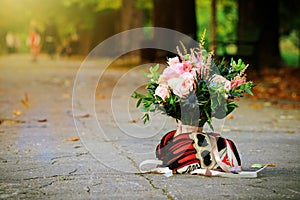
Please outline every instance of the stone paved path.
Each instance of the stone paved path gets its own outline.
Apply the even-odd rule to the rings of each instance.
[[[134,107],[135,102],[129,98],[130,93],[144,82],[142,78],[144,67],[133,70],[106,68],[110,60],[89,60],[84,62],[74,59],[60,59],[52,60],[42,55],[36,63],[32,63],[28,55],[13,55],[0,58],[0,199],[300,199],[300,158],[299,153],[300,131],[300,110],[285,110],[274,107],[266,102],[244,99],[239,102],[240,108],[233,112],[233,118],[221,122],[219,129],[223,135],[234,140],[242,157],[244,170],[250,170],[253,163],[273,163],[277,166],[268,168],[261,172],[259,178],[251,179],[213,178],[188,175],[177,175],[167,178],[161,175],[139,174],[137,168],[138,164],[145,159],[154,158],[154,150],[162,135],[176,126],[173,121],[157,115],[150,126],[146,127],[137,120],[142,114]],[[84,69],[77,78],[76,74],[79,69]]]

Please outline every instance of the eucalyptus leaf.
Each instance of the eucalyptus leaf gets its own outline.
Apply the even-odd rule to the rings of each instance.
[[[136,107],[139,107],[143,99],[142,98],[138,100],[136,104]]]

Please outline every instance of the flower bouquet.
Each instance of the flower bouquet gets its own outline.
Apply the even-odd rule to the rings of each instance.
[[[177,56],[167,59],[167,65],[160,74],[159,65],[150,68],[150,73],[145,74],[149,79],[146,87],[147,93],[143,94],[135,91],[131,97],[138,99],[136,106],[141,108],[144,113],[143,118],[145,124],[150,118],[150,112],[158,111],[175,119],[178,123],[177,129],[169,132],[165,134],[156,148],[156,158],[159,159],[152,162],[158,164],[154,172],[165,173],[187,173],[207,175],[217,174],[229,172],[237,173],[241,172],[241,163],[237,149],[234,143],[229,139],[222,137],[216,133],[203,133],[202,128],[207,122],[213,131],[212,117],[222,119],[238,107],[236,101],[246,93],[253,95],[251,89],[255,86],[252,81],[247,81],[245,72],[248,66],[240,58],[237,62],[232,59],[228,64],[224,60],[217,64],[213,58],[213,52],[207,52],[203,45],[203,41],[201,41],[198,47],[192,49],[188,52],[182,43],[183,54],[177,45]],[[147,159],[145,163],[149,163]]]
[[[150,73],[145,74],[149,79],[146,88],[148,94],[142,94],[135,91],[132,97],[138,99],[137,103],[137,107],[141,106],[144,113],[143,119],[145,124],[150,118],[149,112],[161,111],[162,113],[172,117],[184,125],[203,127],[206,121],[213,130],[212,121],[212,117],[222,119],[238,107],[235,101],[244,96],[245,92],[253,95],[251,90],[255,85],[250,81],[246,81],[246,76],[245,72],[248,66],[240,59],[237,62],[232,59],[229,64],[223,61],[218,64],[214,63],[213,52],[207,52],[203,46],[203,42],[199,42],[199,47],[192,49],[188,53],[183,44],[184,55],[182,54],[177,45],[178,56],[172,58],[168,58],[167,62],[167,66],[160,75],[159,70],[159,65],[150,68]]]

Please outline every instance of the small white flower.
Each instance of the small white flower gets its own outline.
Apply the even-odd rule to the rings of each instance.
[[[180,62],[179,58],[176,56],[177,57],[169,58],[167,64],[168,62],[169,67],[170,66],[174,65]]]

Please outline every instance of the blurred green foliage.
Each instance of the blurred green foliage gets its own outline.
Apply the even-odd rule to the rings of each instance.
[[[237,5],[236,0],[228,0],[224,1],[217,1],[217,41],[232,40],[236,40],[236,33],[238,16],[237,15]],[[206,41],[209,41],[210,30],[209,29],[210,25],[211,11],[211,0],[196,0],[196,10],[198,26],[199,31],[198,35],[200,39],[203,29],[207,28]]]
[[[21,39],[24,43],[30,27],[34,25],[41,33],[44,31],[46,22],[50,19],[53,19],[57,25],[60,37],[64,38],[73,33],[78,33],[78,30],[84,30],[93,31],[99,13],[122,10],[122,3],[127,1],[125,0],[42,0],[0,0],[0,7],[0,36],[1,40],[0,53],[5,51],[5,34],[9,31],[18,34]],[[292,6],[285,1],[281,1],[280,7],[281,19],[281,24],[280,28],[281,34],[281,41],[280,45],[282,54],[284,58],[289,64],[294,65],[299,64],[299,38],[299,29],[294,29],[299,23],[299,18],[290,16],[289,13]],[[236,32],[237,28],[238,14],[237,16],[238,9],[237,0],[216,0],[217,6],[217,27],[216,31],[217,35],[216,41],[227,41],[236,40],[237,36]],[[204,45],[209,45],[210,37],[211,0],[195,0],[196,6],[196,12],[198,31],[198,37],[199,39],[205,28],[207,33],[205,40],[208,42]],[[136,0],[136,8],[144,10],[145,14],[144,22],[145,26],[153,26],[152,19],[153,0]],[[24,52],[27,47],[23,47]],[[231,48],[234,52],[234,47]],[[216,52],[221,54],[223,52]],[[114,21],[119,19],[113,19]]]

